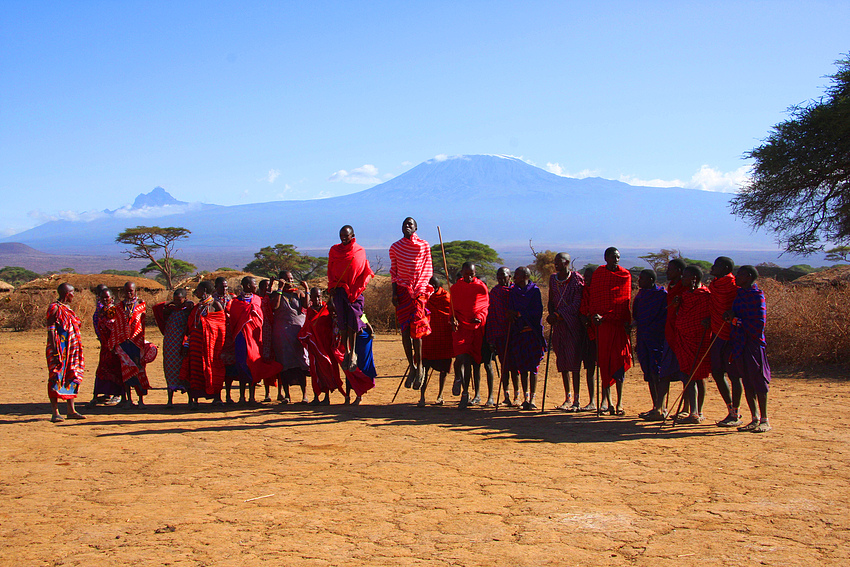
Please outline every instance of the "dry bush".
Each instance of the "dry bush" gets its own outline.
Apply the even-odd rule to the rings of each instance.
[[[392,289],[391,278],[387,276],[376,275],[372,280],[364,292],[365,306],[365,312],[368,319],[376,331],[386,332],[397,329],[396,314],[395,306],[392,303]]]
[[[37,329],[45,327],[47,307],[58,297],[54,291],[29,291],[31,292],[16,291],[0,300],[0,326],[18,331],[23,331]],[[93,329],[92,317],[96,306],[95,294],[87,289],[75,292],[72,308],[81,320],[83,329]],[[146,322],[148,326],[155,324],[152,311],[152,304],[167,300],[171,295],[166,291],[151,292],[141,291],[137,295],[147,303]]]
[[[781,283],[771,279],[759,279],[758,284],[765,292],[767,307],[766,341],[770,360],[779,364],[798,365],[810,365],[822,363],[850,365],[850,286],[838,286],[809,287],[788,283]]]

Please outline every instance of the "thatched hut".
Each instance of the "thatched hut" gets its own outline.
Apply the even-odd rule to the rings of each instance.
[[[86,290],[93,291],[100,284],[106,284],[115,295],[123,288],[126,282],[133,282],[136,286],[137,291],[155,294],[165,290],[164,286],[155,280],[147,278],[109,274],[54,274],[49,276],[31,281],[18,287],[18,291],[27,293],[48,291],[55,292],[58,286],[63,283],[69,283],[78,291]]]
[[[810,273],[796,279],[793,283],[797,285],[816,287],[824,287],[828,286],[839,287],[850,287],[850,265],[840,265],[819,271]]]
[[[0,280],[0,294],[7,293],[11,293],[15,288],[14,286],[4,281]]]

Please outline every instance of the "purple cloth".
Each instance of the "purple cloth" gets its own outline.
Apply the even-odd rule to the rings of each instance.
[[[545,340],[543,334],[542,320],[543,310],[541,291],[535,283],[529,282],[525,287],[521,288],[515,284],[509,291],[508,308],[519,312],[520,316],[512,321],[509,343],[510,359],[509,369],[536,372],[545,351]]]
[[[365,300],[362,294],[353,302],[348,301],[347,292],[342,288],[337,287],[333,289],[332,301],[334,308],[338,329],[342,330],[347,328],[356,330],[358,332],[365,327],[365,323],[360,319],[363,314]]]
[[[709,354],[711,362],[711,368],[712,372],[728,372],[728,365],[731,352],[731,346],[729,341],[723,339],[718,335],[713,344]]]
[[[633,303],[633,317],[637,326],[637,355],[645,380],[655,379],[661,376],[661,364],[664,346],[664,335],[667,312],[667,291],[661,286],[656,285],[646,289],[641,289],[636,296]]]
[[[763,293],[754,282],[749,289],[740,288],[733,303],[732,309],[735,318],[732,325],[729,342],[730,359],[728,369],[730,376],[743,379],[744,385],[760,393],[766,393],[769,388],[771,373],[766,354],[766,344],[764,332],[766,317],[766,305]]]
[[[578,371],[581,367],[584,351],[582,342],[587,335],[580,317],[580,309],[584,285],[583,277],[575,272],[570,272],[568,278],[563,281],[559,281],[557,273],[551,275],[549,283],[549,314],[560,314],[562,319],[552,325],[552,347],[556,354],[556,364],[559,372]]]

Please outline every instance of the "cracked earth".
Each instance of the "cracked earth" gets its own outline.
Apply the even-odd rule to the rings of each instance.
[[[714,427],[725,411],[710,383],[705,425],[658,428],[635,417],[648,406],[644,383],[634,370],[627,375],[625,418],[556,412],[528,414],[505,408],[459,411],[451,394],[443,407],[417,408],[418,392],[402,389],[395,404],[389,405],[404,367],[399,337],[385,334],[376,338],[375,355],[381,376],[361,407],[344,406],[338,393],[329,407],[267,405],[190,413],[182,407],[166,409],[164,389],[151,391],[148,410],[85,409],[85,422],[49,423],[43,333],[0,333],[0,427],[3,442],[0,448],[0,564],[36,566],[118,565],[219,566],[288,565],[492,566],[558,565],[713,566],[742,565],[849,565],[850,383],[833,377],[802,378],[778,371],[771,391],[772,431],[759,436]],[[98,351],[90,334],[83,336],[89,368],[80,399],[89,398]],[[546,402],[550,409],[564,400],[553,359]],[[153,387],[165,386],[159,359],[148,367]],[[437,395],[432,384],[427,401]]]

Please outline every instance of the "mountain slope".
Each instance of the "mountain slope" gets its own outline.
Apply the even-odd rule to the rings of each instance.
[[[112,253],[120,250],[113,238],[127,226],[158,224],[184,226],[193,231],[188,241],[180,245],[188,258],[195,249],[252,250],[277,243],[292,243],[302,249],[325,249],[336,242],[338,230],[343,224],[353,224],[359,243],[368,248],[385,248],[400,236],[401,220],[410,215],[418,220],[421,236],[433,243],[437,242],[436,226],[440,224],[445,240],[476,239],[496,247],[525,246],[531,238],[539,246],[568,249],[572,246],[664,247],[771,250],[777,249],[769,235],[752,234],[747,226],[729,214],[729,195],[689,189],[638,187],[599,178],[575,179],[556,176],[513,157],[478,155],[426,161],[392,180],[355,194],[318,200],[284,201],[223,207],[207,206],[159,218],[108,217],[88,222],[55,221],[13,236],[14,240],[53,253]]]

